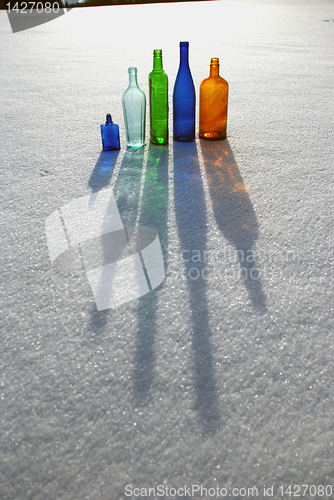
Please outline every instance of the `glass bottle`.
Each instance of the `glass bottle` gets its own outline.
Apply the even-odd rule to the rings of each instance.
[[[212,58],[210,65],[210,76],[202,81],[200,88],[199,117],[199,137],[204,139],[215,140],[226,139],[228,96],[228,84],[226,80],[219,76],[219,58]]]
[[[101,127],[101,134],[103,150],[105,151],[114,150],[120,150],[119,126],[113,122],[110,114],[106,114],[106,120],[105,124],[101,124],[100,129]]]
[[[140,90],[137,81],[137,68],[133,67],[128,68],[129,78],[129,85],[126,91],[124,92],[122,100],[123,110],[126,132],[127,146],[136,149],[145,146],[145,134],[146,112],[146,98],[144,92]]]
[[[195,140],[195,89],[189,65],[189,56],[188,52],[189,44],[188,42],[180,42],[180,63],[178,72],[174,86],[173,97],[173,132],[174,140],[182,142],[187,142]]]
[[[162,144],[160,145],[168,144],[168,77],[163,69],[162,54],[162,50],[156,48],[153,52],[153,69],[149,76],[149,92],[150,114],[150,141],[154,144]]]

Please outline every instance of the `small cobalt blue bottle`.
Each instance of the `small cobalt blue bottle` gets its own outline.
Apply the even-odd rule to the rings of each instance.
[[[173,95],[173,136],[175,141],[185,142],[194,141],[195,137],[195,89],[189,65],[189,56],[188,52],[189,46],[189,42],[180,42],[180,63],[178,73],[175,81]]]
[[[118,125],[112,122],[111,114],[106,114],[106,123],[100,125],[101,131],[102,143],[104,151],[115,150],[121,150],[120,146],[119,127]]]

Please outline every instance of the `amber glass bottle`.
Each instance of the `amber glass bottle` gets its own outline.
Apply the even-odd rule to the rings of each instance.
[[[226,139],[228,95],[228,84],[226,80],[219,76],[219,58],[212,58],[210,65],[210,76],[202,81],[200,88],[199,117],[199,137],[204,139],[215,140]]]

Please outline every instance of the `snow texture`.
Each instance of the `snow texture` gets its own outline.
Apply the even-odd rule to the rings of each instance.
[[[280,499],[279,485],[334,485],[333,446],[333,103],[334,2],[238,0],[74,9],[51,22],[13,35],[6,12],[0,10],[1,64],[1,194],[2,260],[0,482],[0,500],[115,500],[127,498],[125,486],[144,487],[198,485],[208,488],[258,488],[258,498],[264,498],[263,486],[274,486],[273,498]],[[85,196],[99,196],[112,187],[123,226],[149,226],[157,231],[163,252],[166,276],[162,284],[142,297],[103,311],[97,310],[84,267],[80,264],[66,270],[51,264],[45,232],[46,218],[68,203]],[[169,83],[170,107],[178,65],[180,40],[190,40],[190,64],[198,97],[199,83],[208,76],[210,57],[220,57],[221,74],[229,83],[228,140],[216,142],[170,143],[167,148],[148,144],[139,151],[126,150],[121,98],[128,84],[128,66],[137,66],[139,87],[148,95],[148,75],[152,67],[152,50],[161,47]],[[109,111],[120,127],[122,151],[101,152],[100,125]],[[241,493],[233,498],[252,498]],[[304,499],[316,498],[307,492]]]

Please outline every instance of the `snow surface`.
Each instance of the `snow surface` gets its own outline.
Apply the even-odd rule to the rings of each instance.
[[[333,446],[333,104],[334,2],[235,1],[122,6],[76,9],[51,22],[13,35],[5,11],[0,12],[1,60],[1,171],[2,279],[0,496],[1,500],[110,500],[126,498],[125,486],[140,487],[199,485],[206,487],[247,488],[256,486],[262,499],[264,486],[274,485],[274,499],[281,498],[278,488],[281,484],[334,485]],[[45,220],[51,213],[75,199],[112,186],[124,226],[144,225],[156,229],[163,249],[166,271],[165,282],[149,294],[116,308],[98,312],[82,265],[66,273],[51,265],[45,234]],[[145,150],[126,151],[121,97],[128,84],[127,67],[138,66],[138,81],[147,96],[153,48],[161,48],[170,83],[170,100],[178,66],[179,40],[190,41],[190,64],[196,88],[208,74],[210,57],[220,57],[221,75],[230,83],[228,140],[221,142],[170,143],[166,148],[147,144]],[[120,126],[122,151],[102,153],[99,126],[108,111]]]

